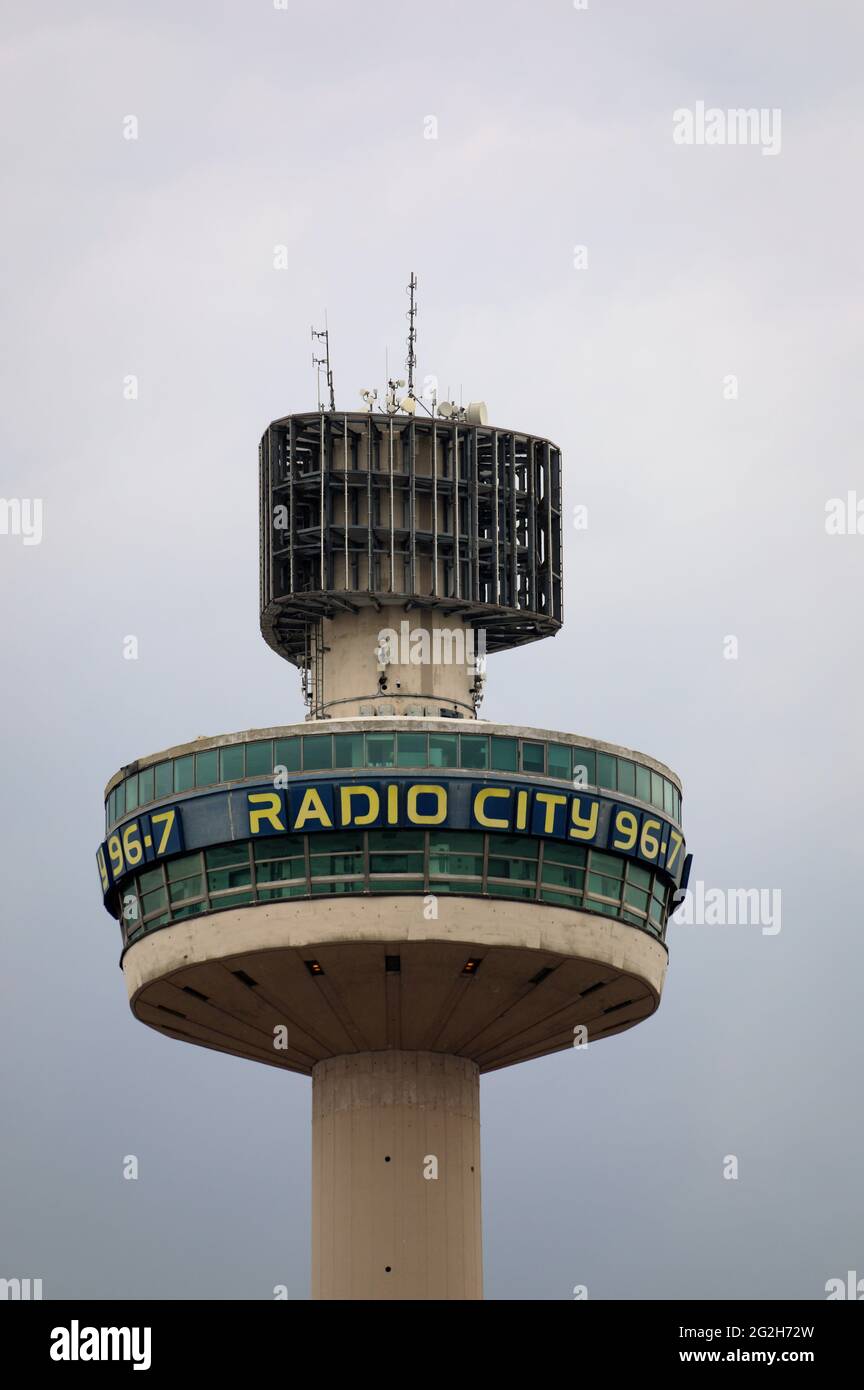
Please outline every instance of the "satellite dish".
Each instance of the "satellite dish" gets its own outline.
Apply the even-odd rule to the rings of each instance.
[[[412,396],[407,396],[400,402],[400,409],[404,412],[410,414],[415,414],[417,407],[417,402]]]
[[[455,407],[453,403],[448,401],[443,401],[438,404],[437,411],[439,416],[445,419],[451,419],[455,412]]]
[[[485,426],[488,422],[488,415],[486,403],[482,401],[470,402],[465,408],[465,418],[467,423],[474,425],[478,425]]]

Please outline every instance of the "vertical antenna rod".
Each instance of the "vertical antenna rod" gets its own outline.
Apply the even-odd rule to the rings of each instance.
[[[407,291],[410,301],[410,306],[407,316],[409,320],[409,332],[407,340],[408,354],[406,359],[408,396],[414,398],[414,371],[416,364],[416,315],[417,309],[415,296],[417,283],[416,274],[412,270]]]
[[[325,312],[325,329],[317,332],[312,326],[311,333],[312,339],[323,339],[325,346],[325,357],[316,357],[313,346],[312,363],[317,368],[318,380],[318,406],[319,412],[323,412],[324,406],[321,396],[321,368],[325,367],[326,380],[329,392],[329,408],[331,412],[335,411],[335,403],[333,374],[330,363],[329,336],[329,331]]]

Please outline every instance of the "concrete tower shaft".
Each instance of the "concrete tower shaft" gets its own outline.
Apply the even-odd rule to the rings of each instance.
[[[386,716],[475,718],[485,676],[484,631],[466,624],[458,614],[440,614],[431,609],[384,606],[377,609],[361,606],[355,614],[341,613],[321,620],[322,660],[313,666],[311,676],[311,710],[316,718]]]
[[[482,1256],[480,1170],[479,1073],[476,1064],[466,1059],[433,1052],[391,1050],[342,1056],[318,1063],[313,1071],[312,1295],[321,1299],[478,1299],[482,1297]]]

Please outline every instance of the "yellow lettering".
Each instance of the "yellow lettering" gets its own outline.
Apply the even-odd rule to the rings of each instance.
[[[372,824],[378,817],[380,806],[380,797],[374,788],[366,786],[342,786],[340,790],[340,800],[341,822],[343,826],[364,826]],[[367,808],[364,812],[354,815],[351,808],[351,803],[354,797],[362,797],[366,798]]]
[[[412,824],[419,825],[440,825],[446,819],[447,811],[447,793],[444,787],[435,785],[419,784],[414,784],[408,787],[406,811],[408,821]],[[418,797],[423,794],[435,795],[436,801],[436,811],[429,815],[421,815],[417,808]]]
[[[486,814],[485,808],[487,800],[494,798],[509,800],[512,793],[510,788],[490,788],[486,787],[478,791],[475,797],[474,806],[474,817],[479,824],[485,827],[495,829],[509,829],[509,820],[505,819],[492,817]]]
[[[553,833],[554,827],[556,806],[565,805],[567,799],[565,795],[542,792],[536,792],[534,801],[545,805],[544,833],[549,834]]]
[[[398,824],[399,813],[398,808],[398,786],[390,784],[387,788],[387,816],[388,824],[394,825]]]
[[[595,802],[591,805],[588,817],[583,817],[581,813],[581,802],[579,797],[574,797],[571,806],[571,815],[572,825],[569,831],[569,837],[584,840],[593,840],[597,830],[599,803]]]
[[[325,828],[332,828],[332,821],[328,815],[318,792],[314,787],[309,787],[305,792],[292,828],[299,831],[309,820],[316,820]]]
[[[516,828],[522,830],[526,829],[527,821],[528,795],[527,791],[517,791],[516,806]]]
[[[273,830],[284,832],[286,828],[280,819],[281,801],[279,794],[275,793],[248,793],[247,797],[250,831],[250,835],[259,834],[262,821],[268,823]],[[256,805],[261,809],[252,809]]]

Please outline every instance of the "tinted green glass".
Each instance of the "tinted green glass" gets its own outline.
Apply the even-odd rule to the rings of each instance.
[[[537,857],[538,845],[537,840],[525,836],[496,834],[489,834],[489,848],[490,854],[501,854],[516,857]]]
[[[430,852],[441,853],[446,853],[451,850],[455,853],[462,852],[483,854],[483,833],[469,832],[452,832],[432,829],[429,833],[430,837]]]
[[[511,771],[518,771],[518,741],[514,738],[493,737],[491,741],[491,767],[496,770]]]
[[[361,853],[363,848],[363,832],[356,830],[347,830],[325,835],[313,835],[310,840],[310,851],[317,853]]]
[[[651,795],[650,799],[653,805],[662,809],[663,803],[663,780],[659,773],[651,771]]]
[[[355,875],[363,873],[363,854],[312,854],[310,858],[310,874],[312,878],[334,875]]]
[[[368,834],[369,851],[391,850],[395,851],[412,850],[422,850],[424,842],[424,831],[390,830],[370,830]]]
[[[251,904],[254,900],[254,896],[251,890],[228,893],[215,899],[212,904],[213,909],[221,909]],[[175,912],[175,916],[181,915]]]
[[[569,781],[571,777],[571,748],[567,745],[555,743],[549,743],[547,751],[547,772],[549,776]]]
[[[467,735],[462,734],[461,739],[461,756],[460,765],[465,768],[484,769],[488,767],[489,749],[489,741],[487,736]]]
[[[434,853],[430,852],[430,876],[470,875],[478,877],[482,876],[482,870],[483,860],[482,855],[476,855],[452,853]]]
[[[330,735],[313,735],[302,737],[303,753],[303,771],[310,771],[322,770],[331,768],[333,764],[332,755],[332,739]]]
[[[628,883],[625,888],[624,895],[624,901],[644,911],[647,911],[649,893],[635,887]]]
[[[171,921],[170,913],[166,912],[151,919],[147,924],[145,930],[149,932],[154,929]],[[130,933],[129,941],[141,934],[142,928],[139,928],[135,933]]]
[[[172,906],[171,911],[171,915],[173,922],[178,922],[183,917],[196,917],[200,912],[204,912],[204,902],[182,902]]]
[[[628,760],[618,758],[618,790],[628,795],[635,796],[636,778],[636,771],[635,764]]]
[[[673,812],[674,818],[680,822],[681,816],[681,798],[677,788],[673,787]]]
[[[422,733],[398,733],[397,738],[397,767],[424,767],[427,763],[426,735]]]
[[[592,872],[588,874],[588,891],[612,898],[621,898],[621,882],[610,877]]]
[[[304,841],[301,835],[295,836],[267,836],[253,841],[254,858],[259,861],[298,855],[302,857],[304,850]]]
[[[522,741],[522,770],[526,772],[541,774],[545,772],[545,746],[541,743]]]
[[[338,895],[344,893],[363,892],[363,882],[356,880],[347,880],[339,882],[335,882],[324,880],[319,880],[311,884],[311,892],[315,895]],[[403,886],[401,891],[405,891]]]
[[[174,760],[174,788],[175,792],[190,790],[194,784],[194,758],[191,754]]]
[[[370,892],[375,893],[389,892],[394,893],[418,893],[423,891],[423,877],[409,877],[399,880],[395,879],[391,880],[379,877],[375,877],[370,883]]]
[[[125,786],[125,811],[128,812],[137,808],[138,804],[138,778],[136,774],[126,779]]]
[[[229,868],[208,871],[208,889],[212,893],[228,889],[243,887],[251,884],[251,872],[249,864]]]
[[[224,747],[220,750],[220,782],[242,780],[245,775],[245,744],[235,744]]]
[[[586,909],[594,913],[616,917],[619,915],[619,908],[612,904],[601,902],[595,899],[586,899],[584,905]]]
[[[151,766],[150,768],[143,770],[139,773],[139,805],[146,805],[154,799],[154,770]]]
[[[196,754],[196,769],[195,774],[197,787],[211,786],[218,781],[218,749],[213,749]]]
[[[257,740],[246,745],[246,776],[253,776],[268,775],[272,772],[273,762],[273,746],[271,740]]]
[[[449,768],[458,766],[458,748],[456,735],[442,734],[429,734],[429,766],[436,768]]]
[[[278,882],[282,880],[303,878],[305,874],[304,858],[299,857],[274,860],[266,863],[256,862],[256,879],[259,884]]]
[[[196,853],[168,862],[166,867],[169,882],[175,882],[191,875],[200,873],[200,855]]]
[[[248,864],[248,846],[244,844],[212,847],[206,850],[205,855],[208,870],[212,869],[241,864]]]
[[[370,874],[388,873],[392,874],[401,873],[423,874],[423,853],[405,853],[403,854],[370,854]]]
[[[597,757],[597,785],[601,787],[614,790],[617,786],[617,779],[616,758],[609,754],[598,752]]]
[[[289,772],[300,770],[300,741],[298,737],[276,740],[274,752],[274,767],[279,766],[283,767]]]
[[[551,863],[547,862],[544,857],[542,877],[543,883],[564,886],[578,890],[582,889],[584,881],[584,869]]]
[[[673,787],[669,780],[664,779],[663,786],[663,807],[665,812],[671,816],[674,812]]]
[[[449,880],[436,881],[434,890],[436,894],[455,894],[459,895],[480,894],[482,890],[482,883],[477,879]]]
[[[164,909],[167,905],[167,893],[164,887],[153,890],[142,895],[142,915],[146,917],[155,911]]]
[[[171,903],[201,896],[203,891],[201,873],[170,884]]]
[[[575,784],[588,785],[593,786],[597,784],[596,764],[596,757],[595,750],[577,747],[572,749],[573,757],[573,779]]]
[[[146,872],[138,876],[137,883],[139,892],[146,893],[162,886],[163,880],[161,867]]]
[[[650,773],[648,769],[641,766],[637,765],[636,770],[636,794],[639,799],[650,803]]]
[[[535,881],[536,877],[536,861],[530,861],[489,857],[488,865],[488,877]]]
[[[580,895],[570,896],[564,893],[551,890],[543,886],[540,893],[541,901],[571,908],[581,907],[582,900]]]
[[[368,767],[393,767],[395,760],[395,739],[393,734],[366,734],[367,763]]]
[[[155,769],[155,794],[157,798],[169,797],[174,790],[173,781],[173,762],[169,760],[157,765]]]
[[[591,871],[603,872],[619,879],[624,877],[626,861],[620,858],[594,850],[591,856]]]
[[[364,754],[363,736],[360,732],[355,734],[340,734],[334,735],[334,746],[333,765],[338,768],[355,767],[363,766]]]
[[[289,897],[302,897],[306,895],[306,889],[305,884],[286,885],[284,884],[278,887],[270,888],[259,888],[258,893],[259,900],[263,901]]]
[[[636,884],[638,887],[646,889],[650,886],[651,879],[651,875],[650,871],[635,863],[630,861],[627,868],[627,879],[628,883]]]
[[[587,861],[587,851],[585,847],[560,843],[549,840],[544,843],[544,864],[548,862],[571,866],[584,866]]]
[[[488,895],[515,898],[533,899],[535,895],[535,889],[533,885],[522,885],[515,882],[506,884],[491,882],[487,885]]]

